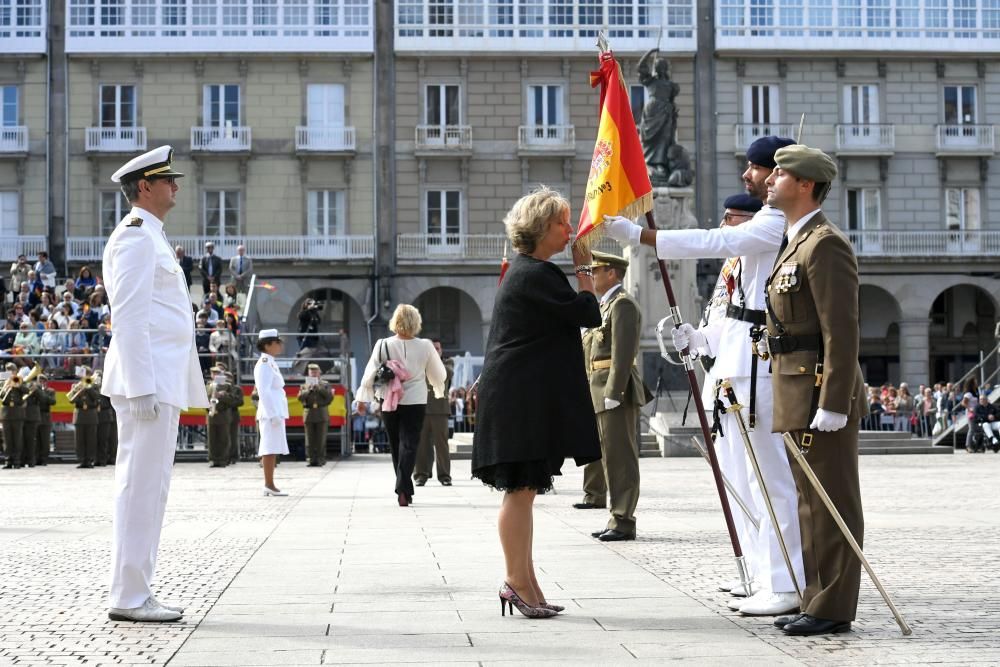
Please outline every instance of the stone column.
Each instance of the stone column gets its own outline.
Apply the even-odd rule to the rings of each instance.
[[[905,381],[912,387],[917,387],[920,383],[929,384],[935,380],[929,376],[929,333],[930,321],[927,317],[900,319],[899,327],[900,381]]]

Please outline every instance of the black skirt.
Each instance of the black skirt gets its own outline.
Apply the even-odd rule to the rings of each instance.
[[[561,467],[564,459],[554,460],[539,460],[499,463],[480,468],[475,471],[475,477],[479,478],[484,484],[498,491],[510,492],[529,489],[542,493],[552,490],[554,476],[561,475]]]

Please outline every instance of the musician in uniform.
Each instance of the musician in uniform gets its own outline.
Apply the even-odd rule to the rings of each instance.
[[[110,397],[116,414],[119,442],[116,466],[109,618],[116,621],[162,622],[181,618],[184,608],[157,600],[151,589],[178,434],[181,410],[209,407],[195,345],[194,319],[186,279],[164,230],[164,219],[174,205],[180,174],[172,168],[172,148],[163,145],[131,160],[111,176],[133,207],[110,235],[103,254],[104,282],[116,328],[105,360],[102,393]]]
[[[637,437],[637,425],[640,408],[654,398],[639,376],[636,366],[641,330],[641,312],[637,303],[621,286],[629,261],[622,257],[594,251],[591,265],[596,293],[600,294],[601,326],[587,330],[582,338],[593,407],[596,413],[602,453],[602,460],[588,464],[585,469],[585,502],[590,498],[597,507],[604,506],[606,496],[610,496],[610,516],[606,527],[591,534],[601,541],[634,540],[636,535],[635,511],[639,496],[639,453]]]
[[[768,203],[784,212],[788,227],[767,285],[767,331],[761,347],[771,357],[774,398],[774,432],[790,432],[801,448],[808,451],[808,461],[860,546],[863,538],[863,518],[858,471],[858,436],[860,419],[867,414],[863,377],[859,362],[859,288],[857,263],[851,242],[820,208],[837,175],[836,161],[821,151],[800,144],[779,149],[774,156],[777,166],[768,179]],[[849,631],[856,614],[861,572],[860,562],[799,465],[793,466],[798,493],[806,582],[800,614],[776,621],[788,635],[811,635]]]
[[[327,436],[329,428],[329,406],[333,399],[333,391],[329,384],[322,379],[320,365],[311,362],[307,367],[308,378],[312,378],[312,383],[303,384],[300,388],[298,398],[303,407],[304,414],[303,423],[305,434],[307,460],[310,467],[323,466],[326,462],[326,454]]]
[[[5,366],[7,377],[0,389],[0,424],[2,424],[6,459],[5,468],[19,468],[24,466],[23,441],[23,434],[25,414],[25,397],[27,393],[27,389],[21,379],[17,374],[18,368],[15,363],[8,362]]]
[[[442,486],[452,486],[452,480],[450,470],[450,453],[448,441],[448,421],[451,411],[449,396],[454,373],[454,359],[443,357],[443,350],[439,340],[432,340],[436,352],[442,359],[446,373],[443,395],[439,399],[429,390],[427,399],[425,416],[418,446],[413,476],[415,486],[424,486],[432,474],[432,464],[436,465],[438,479]]]
[[[114,464],[117,452],[117,433],[116,418],[110,398],[99,393],[97,440],[97,458],[94,466],[104,466],[108,464]],[[95,387],[100,391],[102,373],[98,370],[95,374]]]
[[[94,379],[89,368],[84,367],[84,374],[77,382],[72,385],[67,395],[68,400],[74,405],[72,421],[74,428],[75,449],[78,462],[77,468],[93,468],[97,457],[97,444],[99,417],[99,391],[94,384]]]
[[[41,373],[36,379],[36,395],[39,405],[39,417],[35,442],[36,446],[36,465],[45,466],[50,452],[51,434],[52,430],[51,407],[56,404],[57,399],[55,391],[47,386],[47,376]]]
[[[226,467],[229,460],[231,443],[230,436],[232,415],[230,407],[231,403],[231,395],[225,373],[225,366],[221,363],[215,365],[211,370],[213,379],[205,386],[210,405],[207,415],[206,434],[208,456],[211,468]]]
[[[229,464],[235,464],[239,461],[240,455],[240,421],[241,417],[240,410],[244,401],[244,395],[241,387],[236,380],[236,377],[233,372],[226,371],[227,387],[228,390],[230,419],[229,446],[228,458]]]
[[[25,418],[23,426],[22,447],[22,462],[29,467],[35,467],[36,461],[38,426],[41,418],[40,411],[40,401],[38,395],[37,385],[32,377],[23,377],[29,375],[29,370],[26,366],[20,370],[26,390],[25,399]]]

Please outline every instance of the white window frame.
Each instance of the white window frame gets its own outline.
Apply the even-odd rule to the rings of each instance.
[[[15,190],[0,190],[0,236],[5,238],[12,236],[16,237],[20,235],[20,192]]]
[[[949,186],[944,189],[944,204],[943,209],[945,216],[944,224],[948,231],[959,232],[979,231],[982,227],[982,189],[977,187]],[[949,222],[951,202],[953,197],[957,208],[957,223],[953,224]]]
[[[978,86],[974,84],[964,83],[955,83],[942,86],[942,118],[945,124],[952,125],[976,125],[978,121]],[[947,91],[952,88],[956,89],[956,93],[958,104],[956,111],[956,118],[953,120],[948,120],[947,116],[946,99]],[[962,102],[964,89],[971,89],[973,94],[971,119],[965,119],[961,113],[963,104]]]
[[[567,87],[565,82],[559,81],[534,81],[526,83],[525,98],[525,112],[526,125],[531,127],[542,128],[567,125],[566,104],[565,98]],[[536,108],[534,89],[540,87],[546,89],[542,96],[542,123],[535,122],[537,107]],[[554,123],[549,121],[549,88],[556,88],[556,93],[554,97],[556,108]]]
[[[98,94],[98,123],[99,127],[110,128],[135,128],[138,124],[138,100],[136,86],[133,84],[100,84]],[[104,110],[104,93],[106,89],[114,89],[114,124],[105,125]],[[132,91],[132,116],[131,123],[122,123],[122,93],[124,88],[130,88]]]
[[[242,126],[242,92],[240,84],[224,83],[205,84],[203,88],[203,125],[206,127],[221,128]],[[237,113],[236,122],[225,119],[226,103],[226,92],[227,88],[236,88],[236,105]],[[213,105],[212,100],[212,91],[215,87],[219,89],[218,110],[218,123],[213,123],[212,118]]]
[[[98,206],[98,235],[103,238],[107,238],[121,220],[132,209],[131,205],[127,200],[121,190],[102,190],[99,195]],[[106,198],[111,195],[115,195],[115,203],[114,210],[110,218],[110,228],[106,228]]]
[[[346,111],[346,94],[345,85],[338,83],[309,83],[306,90],[306,125],[311,128],[341,128],[345,127]],[[318,107],[322,107],[322,113],[318,116],[314,115],[313,110]],[[314,96],[322,94],[323,100],[314,100]],[[339,106],[337,98],[338,94],[339,90]]]
[[[429,144],[441,144],[462,139],[460,135],[453,132],[449,133],[446,128],[462,126],[464,116],[462,83],[454,81],[430,81],[422,83],[423,97],[423,121],[426,128],[425,142]],[[448,119],[448,95],[449,89],[454,89],[456,97],[457,118]],[[438,119],[431,119],[431,100],[437,96]]]
[[[850,125],[876,125],[880,123],[880,111],[879,86],[875,83],[856,83],[854,84],[845,84],[843,88],[843,113],[844,123]]]
[[[5,127],[11,127],[20,125],[20,91],[18,86],[14,84],[4,84],[0,86],[0,126]],[[6,100],[7,90],[13,90],[13,105],[9,104]],[[12,123],[7,121],[7,110],[12,106],[14,111]]]
[[[216,238],[222,241],[228,238],[241,238],[242,232],[243,192],[237,188],[204,189],[202,200],[203,205],[202,214],[202,231],[204,236]],[[214,236],[209,230],[209,217],[210,213],[209,202],[209,197],[217,193],[219,197],[219,210],[220,216],[218,230]],[[236,220],[234,233],[229,233],[226,228],[228,215],[235,211]],[[235,206],[230,204],[235,199]]]
[[[879,231],[881,227],[882,201],[881,188],[877,187],[855,186],[845,187],[845,216],[848,230],[860,232],[873,231]],[[856,226],[852,227],[852,222],[850,218],[851,202],[852,196],[856,198],[856,204],[855,208],[857,215]],[[869,216],[872,200],[874,200],[875,221],[869,220]]]
[[[307,190],[306,225],[307,236],[328,239],[346,234],[346,191],[342,189],[311,189]],[[323,219],[317,225],[313,219],[322,212]]]
[[[781,111],[781,88],[779,84],[771,82],[743,83],[743,120],[744,124],[766,127],[780,124],[782,115]],[[766,89],[767,95],[763,95]],[[753,92],[757,90],[756,96]],[[762,134],[769,134],[769,131]]]
[[[460,251],[464,244],[466,221],[465,207],[466,197],[463,188],[451,186],[433,186],[423,188],[421,195],[421,210],[422,224],[427,240],[427,253],[432,254],[453,254]],[[457,207],[458,223],[457,233],[451,234],[447,233],[448,226],[443,215],[440,229],[436,231],[430,229],[430,221],[431,213],[430,198],[432,194],[439,194],[439,205],[445,213],[448,209],[446,199],[448,193],[457,193],[459,198]]]

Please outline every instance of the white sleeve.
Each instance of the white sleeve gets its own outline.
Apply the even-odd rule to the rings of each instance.
[[[274,384],[272,381],[274,372],[267,364],[259,363],[255,365],[254,374],[255,384],[258,390],[260,416],[266,418],[281,417],[282,411],[277,402],[279,399],[279,392],[275,391]]]
[[[656,233],[656,251],[659,259],[709,258],[724,258],[757,255],[778,250],[785,232],[785,220],[780,211],[766,205],[749,221],[737,226],[726,226],[710,229],[661,230]]]
[[[120,358],[126,398],[156,394],[155,373],[150,338],[150,312],[153,299],[155,265],[155,240],[144,230],[136,229],[134,233],[127,229],[117,237],[109,255],[114,267],[107,290],[109,294],[114,295],[113,312],[114,320],[114,340]]]
[[[374,374],[381,362],[379,357],[381,345],[383,339],[379,339],[375,344],[373,351],[364,372],[355,398],[359,401],[368,403],[375,400],[374,387]]]
[[[425,367],[425,372],[427,379],[433,390],[436,398],[444,398],[444,388],[446,377],[446,370],[442,361],[431,341],[424,339],[424,342],[429,351],[427,363]]]
[[[718,319],[701,326],[698,330],[706,337],[707,347],[697,349],[699,353],[708,356],[715,356],[720,347],[722,331],[722,319]]]

